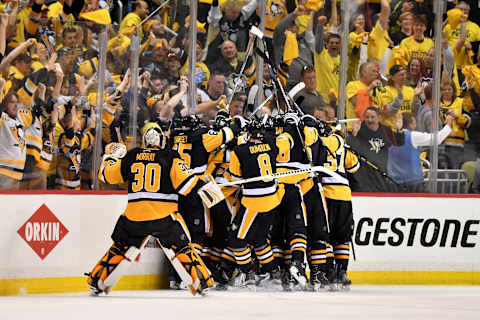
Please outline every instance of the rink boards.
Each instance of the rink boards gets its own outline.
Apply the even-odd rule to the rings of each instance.
[[[354,215],[356,224],[353,239],[357,261],[350,260],[350,276],[354,284],[423,284],[480,285],[480,198],[471,196],[449,196],[381,194],[357,194],[353,199]],[[76,192],[72,193],[58,192],[43,193],[27,192],[16,193],[2,192],[0,198],[3,220],[0,226],[0,295],[7,295],[27,293],[76,292],[86,290],[84,271],[88,272],[111,245],[110,236],[117,218],[122,212],[126,204],[126,194],[110,192]],[[124,276],[115,289],[134,290],[161,288],[166,286],[167,280],[164,259],[160,250],[152,243],[142,255],[140,262],[133,265],[128,275]]]

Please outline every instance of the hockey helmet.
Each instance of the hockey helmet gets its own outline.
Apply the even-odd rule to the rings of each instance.
[[[167,140],[167,138],[164,133],[160,126],[155,122],[150,122],[146,124],[141,130],[142,136],[142,146],[146,148],[165,148]]]
[[[251,138],[263,138],[265,133],[265,127],[261,120],[254,119],[249,122],[246,127],[248,133]]]
[[[173,131],[180,132],[185,132],[194,130],[200,127],[201,123],[201,122],[200,118],[196,115],[186,115],[188,116],[179,117],[175,117],[173,120],[172,125]]]

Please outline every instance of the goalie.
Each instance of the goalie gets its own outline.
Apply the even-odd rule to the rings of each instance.
[[[157,238],[179,275],[189,288],[192,294],[200,293],[207,288],[213,286],[214,282],[209,271],[200,257],[195,251],[191,245],[189,232],[182,217],[178,212],[178,206],[177,202],[179,195],[186,195],[197,190],[205,184],[180,158],[177,152],[165,147],[167,139],[157,123],[148,123],[142,130],[142,137],[143,147],[133,149],[128,152],[123,144],[113,143],[106,146],[106,151],[98,174],[101,181],[110,184],[128,183],[128,203],[123,215],[119,217],[112,235],[113,245],[88,274],[88,283],[92,295],[97,295],[103,292],[108,293],[133,261],[137,258],[151,235]]]

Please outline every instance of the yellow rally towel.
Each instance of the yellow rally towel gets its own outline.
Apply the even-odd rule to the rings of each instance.
[[[322,0],[307,0],[307,1],[304,5],[307,9],[311,9],[315,11],[317,11],[324,7],[324,1]]]
[[[100,24],[111,24],[111,18],[108,10],[106,9],[99,9],[99,10],[88,12],[81,13],[79,17]]]
[[[453,9],[452,9],[447,12],[447,18],[448,24],[450,24],[452,30],[456,29],[456,28],[460,22],[461,16],[462,18],[463,13],[460,9],[456,8],[455,8]]]
[[[283,60],[287,65],[291,64],[293,60],[299,56],[298,44],[297,40],[296,35],[295,33],[288,32],[286,35],[285,47],[284,48]]]
[[[480,69],[475,65],[467,65],[462,68],[462,73],[465,77],[467,82],[474,85],[474,88],[477,93],[480,93]]]
[[[396,65],[397,64],[407,68],[408,65],[408,61],[405,57],[407,56],[407,54],[404,49],[400,48],[393,48],[392,51],[391,57],[392,65]]]

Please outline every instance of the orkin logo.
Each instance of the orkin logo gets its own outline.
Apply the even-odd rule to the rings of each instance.
[[[42,260],[46,257],[65,236],[69,232],[65,227],[45,204],[42,205],[23,225],[17,232]]]

